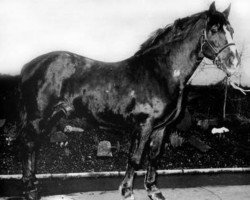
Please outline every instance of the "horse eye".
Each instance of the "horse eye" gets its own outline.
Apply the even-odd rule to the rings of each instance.
[[[217,26],[213,26],[211,29],[211,31],[214,35],[217,31],[218,33],[218,27]]]

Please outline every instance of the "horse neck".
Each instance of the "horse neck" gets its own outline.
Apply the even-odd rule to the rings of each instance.
[[[204,26],[201,22],[194,30],[185,40],[180,46],[179,49],[177,49],[175,58],[177,61],[175,65],[173,63],[172,68],[174,70],[179,69],[182,76],[180,78],[185,84],[190,78],[201,62],[203,58],[203,57],[200,56],[201,46],[200,41],[204,27]],[[181,67],[178,63],[182,63]]]
[[[180,82],[185,84],[192,75],[202,60],[199,56],[200,50],[200,39],[204,25],[203,21],[201,19],[195,26],[193,31],[182,41],[173,42],[171,43],[167,43],[159,48],[158,50],[154,51],[155,52],[151,55],[155,55],[153,58],[156,63],[154,65],[160,68],[159,73],[160,77],[165,76],[167,83],[171,78],[175,80],[173,81]],[[172,76],[169,76],[170,73]],[[149,58],[144,58],[147,59]]]

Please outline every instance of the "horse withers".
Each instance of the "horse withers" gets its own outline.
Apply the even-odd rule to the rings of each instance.
[[[22,125],[20,133],[23,149],[23,182],[25,189],[25,198],[31,200],[38,199],[36,172],[36,154],[40,136],[49,135],[52,129],[61,118],[77,116],[85,117],[89,123],[123,130],[130,134],[131,140],[131,146],[128,158],[126,174],[120,186],[121,195],[125,199],[134,199],[133,192],[133,182],[135,170],[140,166],[142,155],[147,148],[145,157],[149,159],[147,171],[144,184],[150,198],[156,200],[165,199],[156,185],[156,175],[157,163],[163,141],[165,131],[178,116],[182,108],[183,91],[188,80],[205,56],[210,59],[229,76],[237,70],[239,60],[235,45],[232,41],[233,35],[233,30],[228,20],[230,7],[223,12],[218,12],[213,2],[208,10],[182,19],[177,19],[174,23],[156,31],[146,42],[142,44],[140,50],[133,56],[123,61],[114,63],[108,63],[97,61],[68,52],[54,52],[43,55],[26,64],[22,70],[20,87],[21,93],[21,115]]]

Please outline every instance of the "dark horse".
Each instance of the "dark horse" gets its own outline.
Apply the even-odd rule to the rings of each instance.
[[[25,65],[21,73],[21,116],[22,122],[21,135],[23,147],[23,183],[25,187],[25,199],[38,199],[37,191],[36,168],[36,155],[37,147],[40,142],[38,136],[48,134],[61,118],[72,116],[86,117],[91,122],[95,122],[102,126],[126,130],[131,136],[131,145],[126,174],[120,186],[121,195],[126,199],[133,199],[133,181],[135,170],[141,163],[141,158],[145,148],[149,164],[145,178],[145,187],[151,199],[165,199],[160,191],[156,186],[156,172],[157,162],[162,144],[165,130],[179,115],[182,105],[183,90],[188,80],[204,57],[211,59],[221,69],[230,75],[237,69],[238,61],[238,56],[235,45],[232,41],[233,30],[228,20],[230,7],[221,13],[216,10],[214,3],[211,3],[209,10],[181,19],[176,20],[173,24],[158,30],[144,43],[135,55],[121,62],[111,63],[100,62],[68,52],[54,52],[43,55]]]

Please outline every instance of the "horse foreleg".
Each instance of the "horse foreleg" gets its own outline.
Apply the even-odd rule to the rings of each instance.
[[[139,143],[135,148],[132,156],[131,159],[132,164],[139,166],[141,162],[141,158],[145,148],[146,143],[147,143],[152,132],[152,122],[153,120],[149,118],[149,120],[148,118],[144,124],[141,124],[141,128],[139,138]]]
[[[129,151],[128,162],[126,170],[126,173],[124,178],[121,184],[120,185],[119,189],[123,198],[123,199],[132,200],[134,199],[133,190],[133,184],[135,169],[135,164],[134,166],[131,162],[131,157],[134,151],[134,150],[138,144],[138,141],[136,137],[136,133],[135,131],[133,135],[132,133],[131,143]]]
[[[149,138],[152,128],[151,120],[147,120],[145,124],[141,125],[141,131],[138,137],[134,135],[132,136],[136,138],[137,139],[132,139],[129,157],[128,163],[125,176],[119,188],[124,199],[130,200],[134,200],[133,189],[133,184],[135,169],[135,167],[139,167],[139,165],[141,161],[142,154],[144,150],[145,145]],[[136,132],[133,133],[136,134]]]
[[[156,183],[157,174],[156,171],[158,163],[158,158],[160,153],[164,135],[164,128],[161,129],[157,130],[155,130],[152,134],[152,135],[150,139],[150,145],[149,143],[150,148],[148,158],[149,158],[149,162],[146,175],[145,174],[144,186],[148,193],[148,196],[153,200],[163,200],[165,199],[160,190],[157,188]]]
[[[128,162],[125,176],[119,188],[120,191],[123,198],[123,199],[128,200],[134,200],[133,189],[133,183],[135,170],[133,166],[130,162]]]

